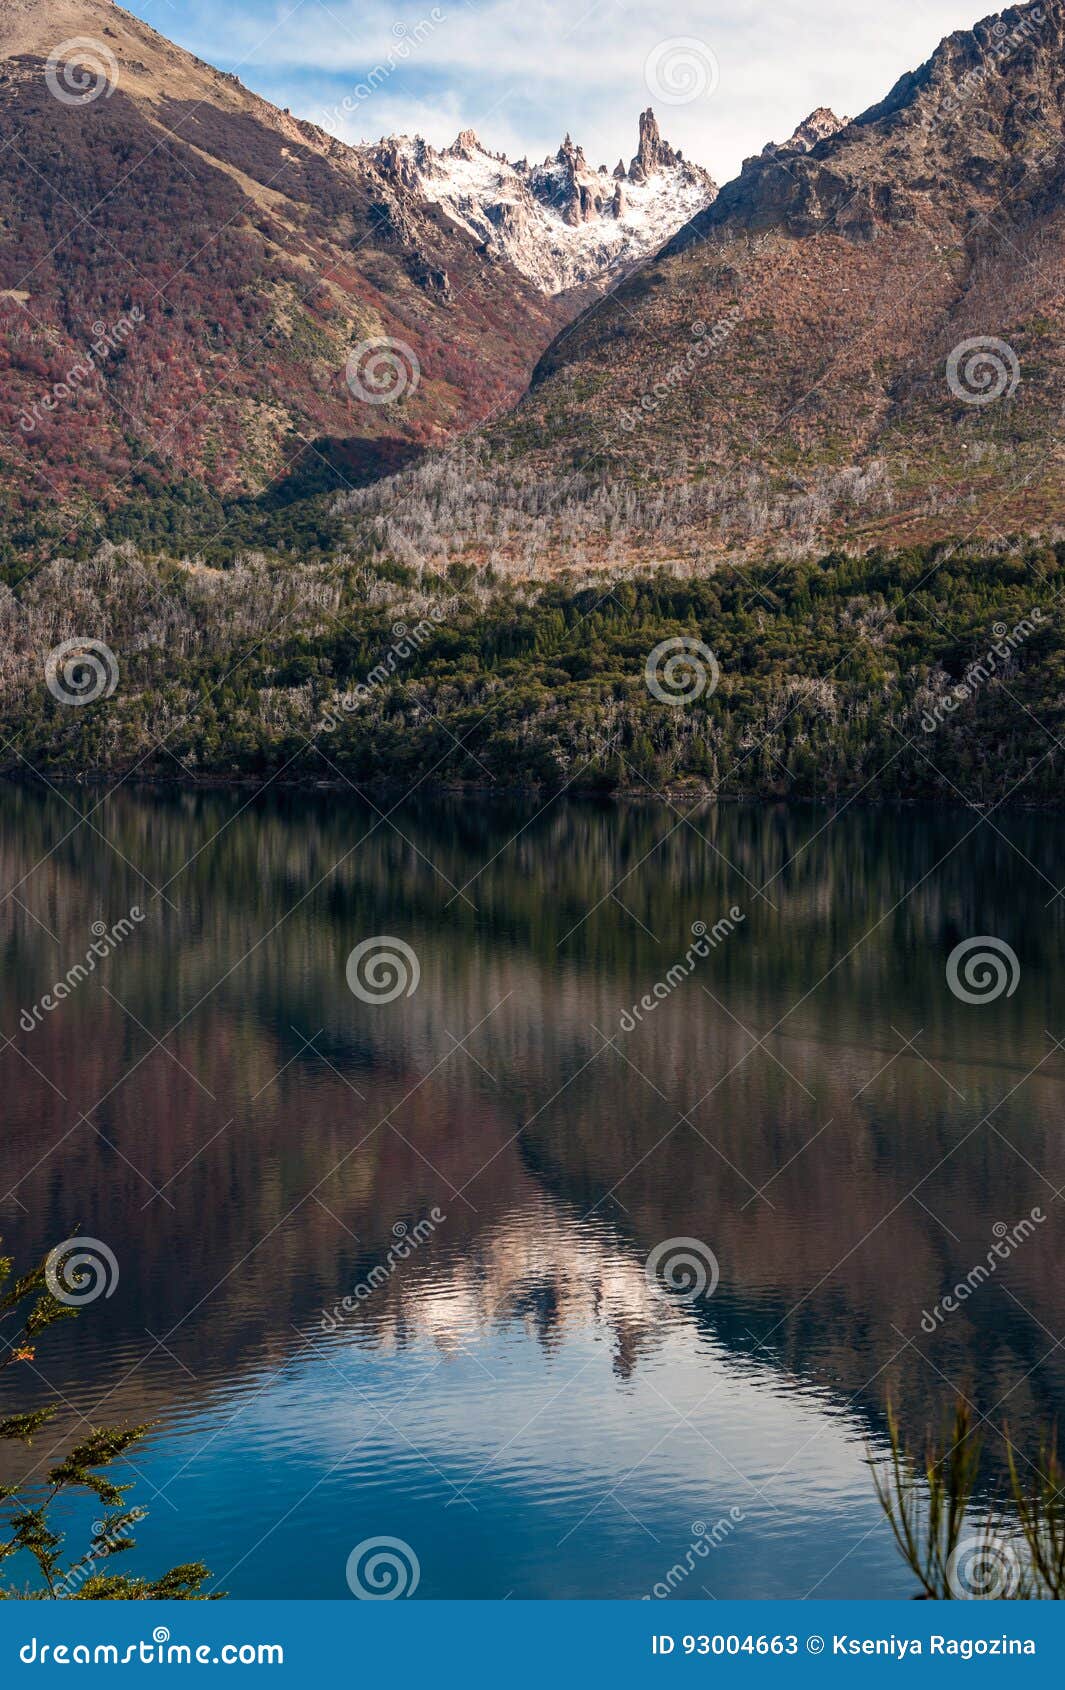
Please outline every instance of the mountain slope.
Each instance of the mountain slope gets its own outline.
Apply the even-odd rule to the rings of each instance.
[[[1052,526],[1062,510],[1061,418],[1065,404],[1065,27],[1060,0],[1012,10],[946,40],[924,67],[902,79],[882,103],[839,128],[827,113],[815,113],[790,144],[767,148],[653,259],[563,333],[541,359],[527,400],[487,433],[482,447],[508,464],[497,499],[521,506],[526,486],[541,486],[566,473],[567,522],[554,525],[540,504],[540,556],[563,555],[562,532],[581,535],[585,563],[613,561],[619,522],[629,528],[628,555],[646,548],[655,559],[694,561],[709,550],[804,545],[843,538],[860,545],[970,531],[987,535]],[[576,469],[586,476],[586,496],[572,477]]]
[[[225,494],[255,492],[287,474],[293,487],[313,487],[333,464],[356,482],[401,463],[415,451],[506,407],[524,390],[535,357],[615,270],[648,248],[615,217],[603,252],[593,247],[551,285],[516,266],[505,242],[494,246],[398,168],[386,148],[351,148],[262,100],[106,0],[6,0],[0,18],[0,497],[10,516],[34,501],[83,519],[135,495],[197,479]],[[678,163],[683,203],[647,237],[656,244],[713,191]]]

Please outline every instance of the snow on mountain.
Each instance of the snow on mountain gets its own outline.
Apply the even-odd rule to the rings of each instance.
[[[537,165],[523,159],[515,163],[484,148],[472,130],[463,130],[451,146],[439,152],[420,137],[390,137],[369,150],[376,169],[442,210],[495,256],[507,259],[542,291],[551,295],[601,278],[654,251],[717,195],[717,187],[705,169],[690,163],[662,140],[652,110],[641,113],[639,149],[627,168],[621,160],[613,171],[589,166],[582,151],[567,135],[556,155]]]

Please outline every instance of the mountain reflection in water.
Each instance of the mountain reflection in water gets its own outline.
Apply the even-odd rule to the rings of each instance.
[[[87,1417],[159,1422],[137,1459],[137,1500],[151,1506],[128,1567],[146,1571],[200,1556],[234,1596],[347,1596],[346,1556],[361,1539],[392,1535],[417,1551],[421,1596],[643,1596],[681,1564],[677,1597],[909,1594],[872,1494],[865,1444],[880,1440],[888,1392],[915,1436],[961,1385],[1024,1440],[1061,1408],[1061,1109],[1062,824],[1043,818],[801,811],[707,807],[685,826],[669,808],[426,803],[391,817],[333,794],[248,798],[120,791],[77,827],[99,798],[0,792],[4,935],[2,1231],[21,1261],[76,1233],[105,1240],[121,1266],[117,1289],[41,1344],[39,1371],[67,1402],[55,1438]],[[963,1004],[946,988],[945,961],[961,938],[997,934],[1021,959],[1017,991],[991,1004]],[[385,1005],[361,1002],[344,980],[352,946],[380,934],[400,937],[418,956],[418,989]],[[721,1268],[714,1295],[689,1300],[647,1277],[648,1252],[675,1238],[701,1241]],[[147,918],[31,1031],[20,1017],[134,904]],[[1047,1217],[958,1310],[940,1322],[921,1318],[1034,1207]],[[684,975],[669,971],[734,906],[743,920]],[[9,1369],[2,1402],[45,1399],[42,1380]],[[647,993],[656,1005],[628,1032],[621,1017]]]

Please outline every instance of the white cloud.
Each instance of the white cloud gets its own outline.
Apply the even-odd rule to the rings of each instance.
[[[238,66],[242,80],[312,118],[336,106],[348,77],[353,88],[375,64],[395,64],[394,72],[335,127],[347,140],[370,139],[394,130],[419,131],[439,145],[469,124],[495,149],[541,155],[554,150],[565,129],[579,139],[595,163],[634,151],[638,110],[653,103],[666,136],[724,180],[769,139],[783,139],[813,107],[823,104],[850,116],[882,97],[901,73],[927,59],[943,35],[976,22],[972,0],[881,0],[876,8],[855,7],[853,0],[783,0],[771,8],[755,0],[441,0],[434,23],[430,0],[240,0],[225,11],[202,0],[185,0],[178,23],[149,0],[132,0],[133,8],[224,69]],[[681,37],[705,44],[720,69],[715,90],[686,104],[670,105],[647,88],[645,61],[661,42]],[[396,61],[401,26],[408,29],[409,52]]]

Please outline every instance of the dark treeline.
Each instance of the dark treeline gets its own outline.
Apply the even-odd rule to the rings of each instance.
[[[507,581],[461,564],[439,575],[387,559],[303,562],[243,553],[225,570],[142,555],[128,541],[80,562],[54,563],[0,597],[7,649],[0,699],[6,770],[81,777],[137,769],[142,775],[271,777],[385,783],[641,792],[695,788],[727,796],[905,799],[1057,805],[1063,732],[1065,543],[973,550],[934,548],[727,569],[690,580],[664,573],[536,583]],[[115,651],[122,673],[114,695],[75,709],[56,701],[43,682],[46,652],[70,637],[102,639]],[[670,680],[658,658],[666,700],[647,684],[647,660],[665,641],[683,641],[693,660]]]

